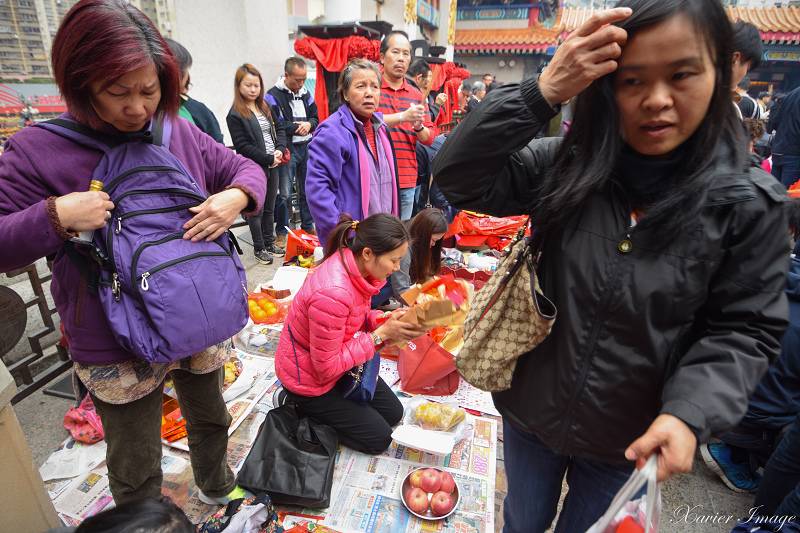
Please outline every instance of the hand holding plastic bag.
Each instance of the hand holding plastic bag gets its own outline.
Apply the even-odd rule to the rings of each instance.
[[[632,475],[619,491],[606,512],[586,533],[605,533],[630,532],[637,530],[646,533],[657,533],[660,521],[661,503],[660,493],[661,483],[657,483],[658,454],[653,454],[648,459],[644,467],[636,471]],[[634,501],[630,501],[633,496],[647,483],[647,492],[645,496]]]

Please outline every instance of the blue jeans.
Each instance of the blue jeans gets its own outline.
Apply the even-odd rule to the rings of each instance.
[[[413,210],[417,186],[413,187],[399,190],[400,216],[401,221],[411,219]]]
[[[794,424],[783,438],[779,446],[767,462],[755,500],[754,507],[761,506],[757,513],[761,516],[774,516],[791,515],[800,516],[800,463],[797,459],[800,455],[800,414]]]
[[[772,174],[777,179],[788,189],[790,187],[800,179],[800,156],[794,155],[789,155],[773,153]]]
[[[508,491],[504,505],[504,533],[516,533],[520,532],[539,533],[546,531],[551,525],[556,513],[565,471],[569,489],[555,529],[555,533],[583,533],[602,516],[619,490],[629,478],[635,468],[632,462],[629,467],[620,467],[596,461],[555,454],[534,435],[520,430],[504,419],[503,424],[505,468],[508,484]]]
[[[307,203],[305,191],[305,183],[307,171],[308,151],[308,144],[304,145],[292,145],[290,149],[291,156],[289,164],[280,167],[280,182],[279,193],[276,199],[275,209],[276,235],[287,235],[286,228],[289,224],[289,216],[291,212],[292,191],[296,180],[298,191],[298,201],[301,220],[301,229],[307,231],[314,228],[312,217]]]

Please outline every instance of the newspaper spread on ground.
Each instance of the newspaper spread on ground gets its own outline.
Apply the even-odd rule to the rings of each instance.
[[[323,523],[344,533],[417,533],[428,532],[459,533],[472,531],[489,532],[494,530],[494,489],[496,470],[496,445],[497,421],[468,416],[473,429],[472,436],[461,441],[448,456],[440,457],[394,444],[380,456],[368,456],[343,447],[336,469],[332,500]],[[447,519],[434,521],[422,520],[410,514],[400,500],[400,488],[405,476],[422,465],[438,467],[452,473],[459,487],[460,499],[457,511]]]
[[[75,440],[70,437],[63,442],[59,450],[53,453],[39,469],[43,481],[58,479],[72,478],[86,473],[105,461],[107,444],[102,440],[93,444],[88,444]]]
[[[102,510],[113,506],[113,498],[109,488],[107,475],[95,472],[90,472],[73,481],[66,487],[61,487],[53,503],[60,516],[69,518],[64,521],[71,523],[80,522]],[[55,484],[49,485],[55,489]]]

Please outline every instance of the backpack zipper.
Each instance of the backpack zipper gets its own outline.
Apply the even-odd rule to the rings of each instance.
[[[143,215],[162,213],[166,213],[185,210],[200,205],[201,202],[190,202],[190,203],[164,208],[160,208],[141,210],[134,211],[124,214],[117,218],[117,226],[113,233],[118,234],[122,231],[122,222],[128,219]]]
[[[184,233],[173,233],[157,241],[146,243],[139,247],[132,258],[131,272],[131,276],[134,293],[148,319],[152,322],[140,290],[145,291],[149,290],[149,284],[146,280],[157,272],[174,265],[202,257],[217,257],[226,256],[235,261],[231,253],[225,248],[223,244],[215,240],[214,242],[220,246],[223,251],[219,252],[200,252],[166,262],[148,270],[140,276],[135,275],[138,260],[142,252],[147,248],[175,240],[183,238]]]
[[[150,171],[170,171],[179,173],[185,175],[187,178],[192,179],[191,178],[179,169],[168,166],[145,166],[141,167],[136,167],[128,170],[119,175],[106,185],[103,187],[103,191],[111,195],[111,191],[118,185],[120,181],[129,176],[135,174]],[[193,180],[192,183],[196,184]]]
[[[115,207],[112,211],[112,218],[109,225],[113,224],[113,214],[116,210],[116,205],[124,198],[134,195],[140,195],[157,194],[172,193],[195,198],[202,203],[206,198],[202,195],[186,189],[176,188],[170,188],[166,189],[146,190],[135,190],[124,193],[114,200]],[[114,261],[112,232],[109,228],[107,232],[106,242],[108,257],[112,267],[112,273],[117,271]],[[114,231],[114,234],[118,234],[122,231],[120,218],[127,215],[123,215],[117,219],[117,227]]]

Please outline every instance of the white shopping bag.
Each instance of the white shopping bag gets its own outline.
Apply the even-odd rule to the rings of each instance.
[[[268,511],[262,502],[253,506],[242,505],[236,514],[232,516],[228,524],[225,528],[225,533],[260,533],[262,524],[270,518]]]
[[[636,470],[619,491],[603,516],[593,525],[585,533],[614,533],[625,518],[629,516],[640,526],[644,528],[645,533],[657,533],[660,521],[661,503],[660,493],[661,483],[657,483],[657,462],[658,454],[653,454],[641,470]],[[647,483],[647,494],[641,498],[631,502],[631,498]]]

